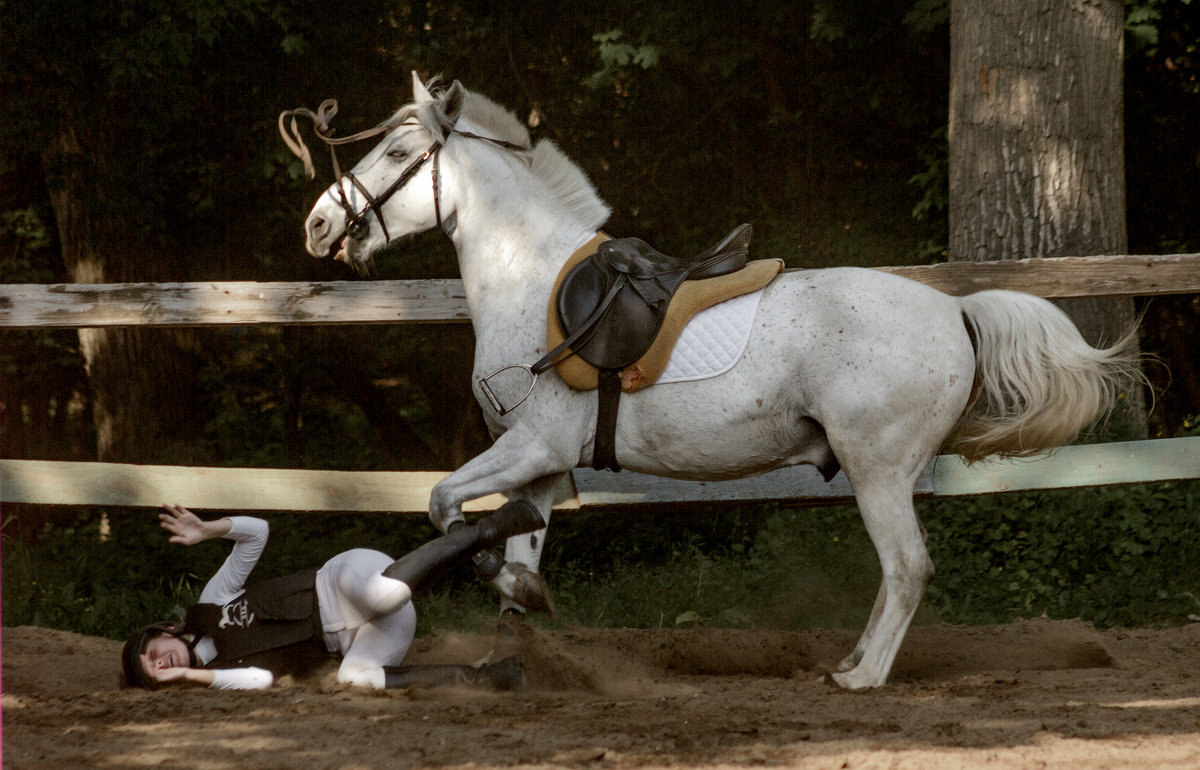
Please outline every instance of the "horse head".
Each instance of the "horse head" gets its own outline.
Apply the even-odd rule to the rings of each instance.
[[[320,196],[306,220],[306,248],[313,256],[325,256],[336,249],[336,258],[361,269],[380,248],[401,237],[439,227],[451,235],[462,222],[461,205],[467,197],[488,201],[478,212],[490,227],[497,222],[496,201],[523,210],[513,216],[518,219],[537,209],[552,213],[539,219],[573,222],[575,231],[592,233],[607,219],[610,212],[582,171],[551,142],[543,139],[533,145],[527,128],[510,111],[454,81],[447,89],[427,88],[414,71],[412,81],[413,101],[375,128],[336,140],[328,123],[336,112],[336,103],[328,100],[317,113],[303,109],[287,111],[280,116],[280,129],[286,143],[304,162],[311,177],[316,171],[293,122],[290,134],[284,124],[286,117],[302,114],[313,119],[318,137],[331,148],[336,181]],[[378,136],[383,139],[345,175],[337,165],[336,146]]]
[[[316,116],[318,134],[330,147],[383,134],[381,141],[348,172],[341,174],[333,153],[336,181],[321,195],[305,222],[307,252],[317,257],[327,256],[337,244],[336,259],[361,268],[375,252],[394,240],[443,225],[454,216],[454,200],[444,192],[446,171],[438,161],[444,144],[454,131],[463,107],[465,90],[458,81],[434,95],[413,72],[413,101],[375,128],[343,139],[332,140],[323,109],[320,121]]]

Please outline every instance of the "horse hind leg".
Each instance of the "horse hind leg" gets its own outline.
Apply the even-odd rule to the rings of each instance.
[[[872,631],[876,626],[886,600],[887,593],[886,582],[882,582],[864,631],[852,652],[839,662],[835,670],[839,672],[849,671],[856,667],[861,661],[866,647],[870,640]]]
[[[917,608],[933,575],[933,566],[925,546],[923,533],[912,503],[912,484],[900,479],[873,478],[855,483],[855,494],[864,523],[878,555],[882,570],[882,584],[870,619],[855,649],[830,677],[840,686],[849,690],[880,686],[886,683],[897,653]]]
[[[837,665],[836,671],[841,672],[849,671],[857,666],[863,658],[865,649],[869,642],[872,633],[878,623],[879,618],[885,604],[887,595],[887,581],[882,581],[865,629],[853,651]],[[927,531],[921,526],[923,542],[927,542]]]

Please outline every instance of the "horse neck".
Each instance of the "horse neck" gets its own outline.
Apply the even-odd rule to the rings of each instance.
[[[452,237],[458,256],[460,271],[477,338],[481,344],[491,337],[516,341],[514,330],[534,329],[533,335],[523,341],[522,347],[544,343],[544,323],[529,323],[528,315],[531,310],[542,315],[559,270],[574,251],[595,235],[595,228],[566,216],[539,190],[524,190],[512,185],[514,173],[481,173],[476,172],[471,179],[502,180],[509,183],[512,189],[457,183],[456,229]]]
[[[495,223],[475,237],[455,238],[464,290],[476,338],[477,361],[489,360],[499,365],[540,358],[545,343],[545,312],[558,272],[571,254],[595,235],[595,231],[585,232],[581,228],[548,233],[513,222]]]

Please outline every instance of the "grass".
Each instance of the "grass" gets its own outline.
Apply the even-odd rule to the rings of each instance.
[[[854,507],[790,508],[772,504],[746,509],[705,509],[671,513],[576,513],[555,518],[541,566],[553,586],[559,617],[534,621],[546,627],[685,627],[699,625],[792,630],[810,628],[861,628],[873,604],[881,575],[875,555]],[[999,495],[922,502],[918,511],[929,532],[929,549],[938,571],[917,622],[994,623],[1025,617],[1081,618],[1102,625],[1186,624],[1200,615],[1200,482],[1100,489]],[[5,625],[31,624],[120,639],[147,621],[179,617],[228,552],[218,542],[187,549],[169,545],[147,514],[111,513],[111,535],[101,535],[102,511],[88,511],[70,526],[48,526],[31,539],[11,518],[4,526],[3,611]],[[264,579],[312,566],[347,548],[365,545],[398,554],[434,535],[432,527],[416,517],[271,514],[272,539],[254,576]],[[498,611],[497,596],[464,569],[418,597],[419,634],[491,631]]]

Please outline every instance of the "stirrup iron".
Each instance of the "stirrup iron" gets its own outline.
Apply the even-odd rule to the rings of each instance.
[[[489,403],[499,416],[503,416],[520,406],[531,394],[538,380],[539,374],[531,365],[513,364],[501,368],[480,380],[480,385]],[[526,371],[530,377],[529,387],[516,403],[509,407],[505,407],[493,391],[490,385],[489,380],[510,369],[518,369]]]

